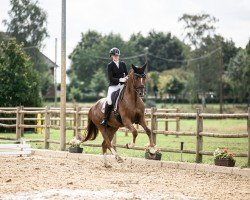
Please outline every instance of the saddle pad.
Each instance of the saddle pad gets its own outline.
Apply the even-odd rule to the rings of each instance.
[[[122,85],[119,91],[119,94],[115,102],[116,103],[113,103],[114,106],[113,110],[116,111],[117,111],[118,105],[118,103],[120,96],[121,93],[124,88],[124,85]],[[101,103],[102,105],[101,112],[104,113],[105,111],[105,107],[107,100],[107,98],[104,98]]]

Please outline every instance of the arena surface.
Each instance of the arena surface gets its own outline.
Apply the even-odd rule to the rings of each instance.
[[[147,200],[160,199],[176,199],[180,200],[199,199],[225,199],[250,200],[250,177],[246,176],[218,173],[197,171],[184,169],[175,169],[164,167],[158,167],[157,165],[147,166],[124,163],[119,165],[113,158],[109,158],[110,162],[112,163],[113,167],[109,169],[104,168],[101,160],[83,160],[68,158],[55,158],[44,156],[33,155],[29,157],[18,157],[12,156],[4,157],[0,157],[0,200],[11,199],[15,200],[46,199],[84,199],[88,200],[97,199],[122,199],[143,199]]]

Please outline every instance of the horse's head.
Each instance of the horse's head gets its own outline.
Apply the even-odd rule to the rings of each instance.
[[[146,76],[145,69],[147,64],[145,64],[141,67],[134,66],[132,63],[132,70],[133,68],[131,75],[132,80],[133,78],[133,86],[139,96],[142,97],[145,95],[145,82]]]

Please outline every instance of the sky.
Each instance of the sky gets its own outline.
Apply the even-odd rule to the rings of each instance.
[[[82,31],[84,33],[89,30],[95,30],[104,35],[111,32],[118,33],[127,41],[131,34],[140,32],[146,36],[149,31],[153,29],[157,31],[170,32],[183,41],[183,24],[178,22],[178,18],[185,13],[192,14],[207,13],[216,17],[220,20],[216,25],[216,33],[220,34],[227,39],[232,39],[235,43],[237,47],[245,47],[250,37],[250,0],[160,0],[67,0],[67,35],[66,52],[68,56],[80,40]],[[61,0],[38,0],[39,6],[47,12],[48,18],[48,22],[47,27],[50,37],[44,41],[45,46],[41,51],[52,60],[55,61],[55,37],[58,41],[58,49],[57,62],[59,66],[61,62],[60,58],[61,38]],[[8,19],[8,12],[10,9],[9,0],[0,0],[0,31],[6,31],[6,27],[2,23],[2,19]],[[60,68],[57,73],[58,80],[60,83]],[[67,69],[71,61],[67,58]]]

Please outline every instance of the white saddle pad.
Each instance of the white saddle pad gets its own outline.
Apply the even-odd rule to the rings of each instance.
[[[119,94],[116,100],[115,105],[113,110],[116,111],[117,111],[118,106],[118,102],[122,91],[124,89],[124,85],[122,85],[120,89]],[[102,107],[101,110],[103,114],[105,111],[105,107],[107,100],[107,98],[104,98],[101,103],[102,103]]]

